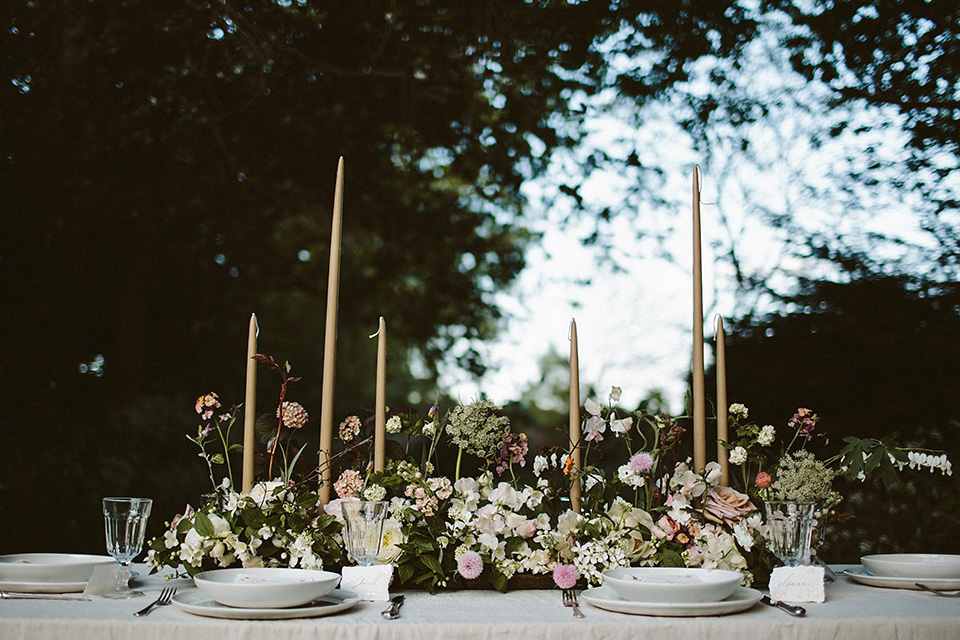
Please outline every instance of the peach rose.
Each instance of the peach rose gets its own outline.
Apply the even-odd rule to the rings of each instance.
[[[748,496],[729,487],[714,487],[709,490],[705,503],[705,510],[713,516],[729,525],[736,524],[743,516],[756,511],[756,507],[751,503]]]

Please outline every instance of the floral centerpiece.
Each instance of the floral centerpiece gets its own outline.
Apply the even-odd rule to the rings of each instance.
[[[816,414],[799,409],[779,440],[776,428],[749,423],[747,407],[735,404],[729,408],[735,438],[727,444],[734,486],[720,486],[721,467],[713,462],[698,472],[681,452],[685,430],[670,416],[622,412],[615,407],[621,389],[612,388],[607,405],[587,399],[582,429],[583,467],[575,472],[566,447],[544,450],[531,458],[526,434],[511,432],[509,419],[492,403],[482,400],[455,407],[442,416],[435,405],[423,416],[408,408],[391,411],[386,424],[388,461],[383,472],[372,471],[371,423],[349,415],[339,426],[342,449],[332,460],[339,469],[332,486],[337,498],[320,508],[315,490],[319,471],[303,463],[295,436],[309,418],[304,407],[286,400],[290,369],[260,355],[259,360],[281,375],[281,398],[276,412],[260,419],[260,469],[266,479],[245,493],[235,491],[229,457],[236,447],[229,438],[236,410],[223,411],[216,394],[201,396],[196,407],[202,423],[191,437],[207,464],[213,490],[196,510],[189,507],[170,522],[167,533],[151,541],[148,562],[155,567],[172,566],[193,574],[204,568],[231,564],[339,569],[346,560],[341,535],[343,501],[385,500],[390,503],[378,562],[395,564],[400,585],[433,590],[483,584],[505,591],[516,576],[542,576],[567,589],[580,579],[596,584],[607,569],[631,565],[721,568],[742,572],[745,585],[772,567],[763,502],[781,498],[818,501],[825,521],[840,501],[831,484],[839,473],[855,478],[877,471],[889,482],[899,468],[923,466],[953,473],[946,457],[901,449],[889,440],[847,438],[832,458],[818,461],[806,446],[821,435]],[[607,469],[593,460],[604,437],[614,439],[622,452],[622,465]],[[457,451],[456,469],[451,479],[438,473],[438,451]],[[571,480],[584,483],[580,512],[571,511],[568,496]],[[468,458],[476,463],[464,474]],[[225,471],[219,481],[214,470]]]

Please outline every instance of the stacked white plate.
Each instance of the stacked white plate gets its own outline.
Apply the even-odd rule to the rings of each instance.
[[[960,555],[950,554],[917,554],[880,554],[863,556],[861,560],[862,566],[846,570],[845,574],[857,582],[871,586],[890,588],[919,589],[916,585],[918,582],[932,588],[949,590],[960,589]]]
[[[83,591],[97,566],[115,564],[115,560],[108,556],[54,553],[20,553],[0,556],[0,590],[12,592],[39,593],[66,593]]]
[[[252,568],[248,569],[226,569],[203,572],[193,577],[198,590],[177,594],[172,600],[176,606],[189,613],[211,617],[241,619],[280,619],[324,616],[347,609],[359,602],[357,594],[335,588],[341,579],[339,574],[324,571],[286,568]]]
[[[616,568],[605,573],[602,586],[585,590],[582,594],[584,600],[593,606],[611,611],[639,615],[683,617],[724,615],[749,609],[760,600],[761,594],[757,590],[740,587],[742,576],[735,571],[659,567]]]

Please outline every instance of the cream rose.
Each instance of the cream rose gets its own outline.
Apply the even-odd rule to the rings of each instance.
[[[729,487],[714,487],[709,490],[705,503],[705,508],[707,512],[719,520],[731,525],[737,523],[743,516],[756,511],[756,507],[751,503],[748,496]]]

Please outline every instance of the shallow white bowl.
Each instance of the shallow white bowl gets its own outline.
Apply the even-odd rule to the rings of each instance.
[[[246,608],[287,608],[306,604],[329,593],[337,586],[341,578],[339,574],[326,571],[284,568],[258,568],[242,569],[238,568],[207,571],[194,576],[194,582],[200,591],[212,600],[228,606]]]
[[[20,553],[0,556],[0,579],[9,581],[42,583],[47,582],[68,583],[88,581],[97,565],[117,564],[115,560],[108,556],[56,553]]]
[[[722,601],[736,591],[741,583],[742,575],[736,571],[686,568],[648,567],[614,569],[603,573],[603,584],[611,588],[622,600],[651,603],[698,603]]]
[[[893,577],[919,579],[960,579],[960,555],[944,554],[880,554],[861,556],[861,563],[870,574],[881,577]]]

